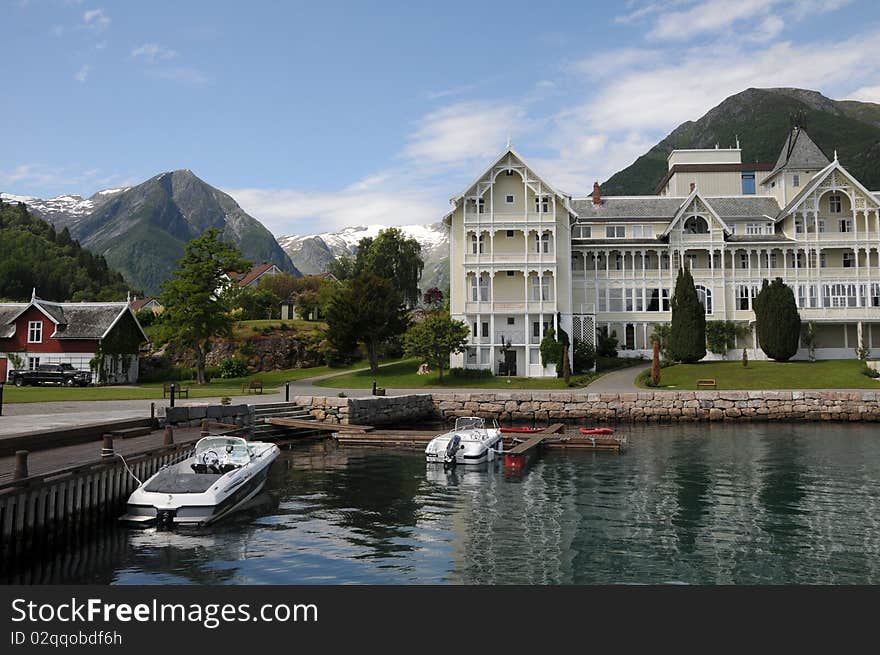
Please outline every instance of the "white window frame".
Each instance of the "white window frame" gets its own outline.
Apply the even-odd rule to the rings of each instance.
[[[833,194],[829,196],[829,213],[842,213],[842,194]]]
[[[29,321],[28,326],[28,338],[27,343],[42,343],[42,336],[43,322],[38,320],[36,321]]]
[[[849,233],[853,231],[853,226],[851,218],[843,218],[838,220],[838,226],[839,232],[844,233]]]
[[[855,252],[842,252],[842,268],[855,268]]]
[[[32,371],[37,369],[40,365],[41,357],[28,356],[28,370]]]
[[[625,238],[625,225],[606,225],[606,238],[614,239]]]

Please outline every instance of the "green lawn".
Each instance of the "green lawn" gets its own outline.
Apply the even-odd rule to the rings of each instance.
[[[312,332],[326,328],[326,323],[318,321],[318,322],[297,319],[287,320],[274,319],[272,320],[254,320],[240,321],[236,323],[233,329],[234,339],[239,340],[256,336],[262,333],[263,329],[270,328],[276,330],[284,329],[292,333],[297,332],[301,333]]]
[[[118,386],[74,388],[52,386],[38,387],[17,387],[10,385],[4,385],[4,403],[111,400],[163,399],[163,384],[159,382],[130,386]],[[327,366],[281,370],[254,374],[243,378],[227,379],[214,378],[209,384],[200,386],[191,381],[174,382],[189,388],[189,399],[241,395],[241,384],[254,379],[262,380],[264,387],[264,393],[277,393],[274,388],[281,386],[284,382],[359,368],[367,365],[365,361],[359,361],[343,367],[333,368]]]
[[[813,362],[794,362],[750,361],[747,368],[739,361],[717,362],[703,362],[695,364],[680,364],[661,369],[661,383],[658,389],[679,390],[695,390],[697,379],[715,378],[718,389],[729,390],[802,389],[880,389],[880,381],[865,376],[861,372],[866,367],[862,361],[852,360],[829,360]]]
[[[539,389],[552,390],[569,388],[562,379],[548,378],[502,377],[504,376],[477,378],[453,375],[445,370],[442,383],[436,370],[425,376],[420,376],[416,373],[419,363],[417,359],[408,359],[382,368],[376,377],[368,370],[338,376],[314,383],[317,386],[336,388],[371,388],[374,379],[378,386],[390,389],[451,388],[497,389]],[[599,372],[596,376],[586,375],[571,375],[571,387],[584,387],[600,375],[615,369],[645,363],[641,360],[626,360],[622,358],[599,359]]]

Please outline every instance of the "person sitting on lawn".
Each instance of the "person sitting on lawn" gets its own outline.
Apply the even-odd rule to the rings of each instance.
[[[419,367],[418,371],[417,372],[418,375],[426,375],[430,373],[430,370],[427,363],[422,363]]]

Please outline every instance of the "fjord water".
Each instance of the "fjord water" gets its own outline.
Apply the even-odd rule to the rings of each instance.
[[[26,578],[33,582],[144,584],[193,583],[311,584],[368,583],[582,584],[603,583],[669,584],[880,583],[880,438],[872,424],[743,424],[739,425],[621,426],[630,443],[624,455],[549,450],[523,476],[507,477],[500,466],[478,471],[427,468],[421,452],[377,449],[337,449],[326,443],[284,452],[274,466],[265,492],[251,508],[217,527],[195,531],[158,532],[114,528],[83,545],[76,565],[43,566]]]

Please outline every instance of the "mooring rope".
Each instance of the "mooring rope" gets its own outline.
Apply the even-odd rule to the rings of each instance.
[[[124,466],[126,470],[133,479],[137,482],[139,486],[143,484],[141,480],[134,474],[125,460],[121,453],[115,453],[121,459]]]

